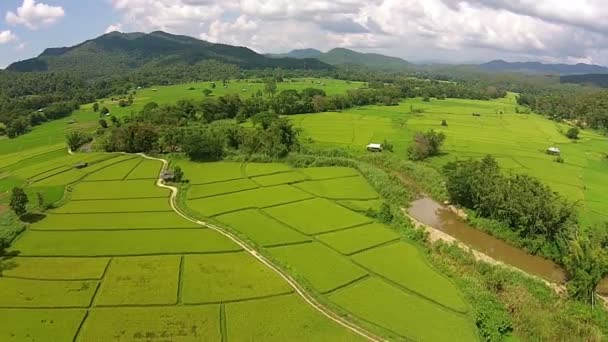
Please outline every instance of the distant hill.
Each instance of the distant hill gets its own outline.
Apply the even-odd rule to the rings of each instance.
[[[272,58],[259,54],[248,48],[212,43],[186,36],[169,34],[160,31],[147,34],[143,33],[126,33],[112,32],[71,47],[55,48],[48,48],[38,57],[14,63],[9,66],[6,70],[23,72],[42,71],[65,71],[104,74],[128,71],[151,65],[169,66],[183,64],[189,65],[206,60],[217,60],[225,63],[234,64],[246,69],[261,68],[306,69],[331,69],[331,66],[316,59],[302,58]]]
[[[586,64],[581,63],[572,65],[568,64],[545,64],[538,62],[507,62],[503,60],[495,60],[490,62],[478,65],[478,68],[486,71],[501,72],[514,72],[534,74],[548,74],[565,75],[588,74],[608,74],[608,68],[603,66]]]
[[[339,65],[357,65],[375,69],[396,70],[411,68],[412,64],[400,58],[387,56],[373,53],[363,53],[343,48],[336,48],[324,53],[315,49],[308,49],[294,50],[285,54],[270,54],[269,56],[275,57],[310,58],[316,58],[325,63],[336,66]]]
[[[608,74],[586,74],[582,75],[568,75],[560,77],[560,83],[571,83],[589,85],[601,87],[608,88]]]

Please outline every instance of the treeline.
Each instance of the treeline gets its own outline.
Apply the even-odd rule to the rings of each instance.
[[[586,127],[608,131],[608,91],[588,91],[571,93],[564,92],[560,93],[535,95],[529,94],[521,94],[517,100],[519,105],[523,105],[528,106],[537,113],[545,115],[554,120],[569,120],[584,128]]]

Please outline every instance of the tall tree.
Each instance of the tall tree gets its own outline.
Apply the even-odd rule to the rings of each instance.
[[[11,193],[10,206],[16,215],[20,217],[24,215],[27,211],[27,204],[30,202],[23,188],[19,187],[14,187]]]

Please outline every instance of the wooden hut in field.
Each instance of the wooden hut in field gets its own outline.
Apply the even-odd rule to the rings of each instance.
[[[383,149],[381,144],[373,143],[371,143],[366,146],[366,149],[371,152],[382,152]]]
[[[561,155],[561,152],[559,148],[555,147],[551,147],[547,149],[547,154],[551,155],[555,155],[557,156]]]

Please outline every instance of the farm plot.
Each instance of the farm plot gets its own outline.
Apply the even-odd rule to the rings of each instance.
[[[132,156],[126,155],[117,155],[97,162],[82,169],[78,169],[72,168],[68,171],[57,174],[50,177],[38,180],[34,184],[37,186],[60,185],[66,185],[71,184],[83,179],[87,175],[115,164],[133,158]]]
[[[323,180],[302,182],[294,185],[300,189],[319,197],[334,199],[372,200],[373,199],[378,199],[378,195],[374,189],[369,184],[366,180],[360,176],[356,177],[339,178]]]
[[[93,213],[112,213],[135,212],[145,213],[148,212],[172,212],[168,198],[141,198],[139,199],[128,199],[106,200],[92,200],[72,201],[52,211],[52,213],[57,214]]]
[[[413,245],[399,242],[399,243],[392,244],[376,248],[354,255],[353,260],[364,267],[397,284],[422,296],[451,309],[462,312],[467,311],[467,305],[452,282],[431,268],[422,257],[419,250]]]
[[[331,201],[318,198],[309,200],[265,209],[264,211],[273,217],[305,234],[312,235],[324,232],[333,231],[368,223],[372,220],[364,216],[353,212],[338,205]],[[313,213],[316,219],[310,218]]]
[[[51,281],[33,280],[9,278],[0,278],[0,307],[8,308],[13,307],[17,308],[36,307],[88,307],[99,283],[95,281]]]
[[[185,177],[189,180],[191,184],[201,184],[218,182],[238,179],[244,177],[241,168],[241,163],[226,162],[196,163],[184,160],[174,162],[181,167],[184,173]]]
[[[311,197],[310,195],[289,185],[281,185],[272,187],[262,188],[239,192],[198,199],[189,201],[189,206],[193,209],[208,217],[239,210],[253,208],[262,208],[292,202],[301,201]]]
[[[478,341],[474,326],[464,315],[449,311],[424,299],[404,292],[375,277],[371,277],[330,294],[329,298],[334,302],[353,314],[380,327],[393,332],[393,339],[408,339],[418,341]]]
[[[337,203],[351,210],[358,212],[366,213],[370,209],[374,210],[378,210],[381,208],[383,201],[379,199],[377,200],[338,200]]]
[[[79,340],[90,342],[98,342],[117,341],[121,342],[140,341],[174,341],[187,342],[210,341],[221,341],[220,314],[220,305],[208,305],[206,306],[176,306],[154,307],[124,308],[96,308],[91,311],[80,333]]]
[[[129,173],[125,179],[130,180],[147,179],[151,179],[156,180],[160,173],[162,165],[160,161],[144,159]]]
[[[166,230],[138,230],[104,231],[28,231],[11,247],[11,251],[18,251],[21,256],[64,256],[68,257],[75,256],[129,256],[167,254],[210,253],[238,251],[240,247],[227,238],[210,229],[168,229]]]
[[[318,239],[328,245],[342,253],[347,255],[362,251],[391,241],[395,241],[399,239],[399,235],[391,230],[387,227],[381,224],[375,223],[370,224],[349,229],[343,230],[320,235],[317,236]]]
[[[217,220],[244,235],[256,243],[262,246],[272,246],[310,241],[310,238],[282,224],[276,220],[262,213],[259,210],[251,209],[249,210],[244,210],[222,215],[216,217]]]
[[[3,262],[3,266],[2,277],[9,277],[37,280],[82,280],[101,279],[109,260],[108,258],[21,258],[17,257]]]
[[[263,186],[269,186],[299,182],[307,179],[306,176],[298,172],[293,172],[284,172],[276,174],[253,177],[252,180],[257,183]]]
[[[291,169],[288,165],[281,163],[247,163],[244,165],[245,175],[251,177],[274,174],[279,173],[291,171]]]
[[[147,212],[145,213],[108,213],[86,214],[47,214],[46,218],[32,225],[30,230],[110,230],[143,229],[187,228],[200,227],[195,224],[171,212]]]
[[[188,189],[188,199],[195,199],[213,196],[241,191],[254,189],[259,187],[259,185],[249,179],[244,178],[230,181],[211,183],[209,184],[193,185]]]
[[[85,181],[100,181],[117,180],[121,180],[125,178],[132,170],[138,166],[141,161],[141,158],[135,158],[131,157],[131,158],[112,165],[108,166],[93,173],[86,177]]]
[[[359,175],[358,171],[352,168],[342,167],[312,167],[299,169],[297,170],[302,173],[312,180],[321,180],[326,179],[346,177],[355,176]]]
[[[146,256],[139,257],[114,258],[111,262],[96,298],[96,306],[133,305],[176,304],[177,302],[181,256]]]
[[[332,250],[327,247],[315,242],[289,246],[284,246],[269,249],[271,254],[299,275],[305,278],[314,288],[320,292],[327,292],[335,289],[366,276],[367,272]]]
[[[73,187],[71,198],[73,200],[94,200],[117,199],[153,198],[163,197],[168,198],[170,194],[170,190],[154,186],[153,180],[132,180],[128,181],[110,181],[88,182],[82,182]]]
[[[183,281],[182,299],[184,303],[189,304],[217,303],[272,296],[294,292],[291,287],[273,271],[245,252],[238,253],[205,255],[189,255],[184,257],[183,266]]]
[[[296,295],[289,295],[227,304],[225,310],[227,329],[227,341],[279,341],[363,341],[363,338],[341,327],[336,323],[321,316],[309,306],[305,304],[301,298]]]
[[[73,341],[86,312],[85,310],[67,309],[37,309],[33,310],[21,309],[0,309],[0,340],[9,342],[34,341]]]

